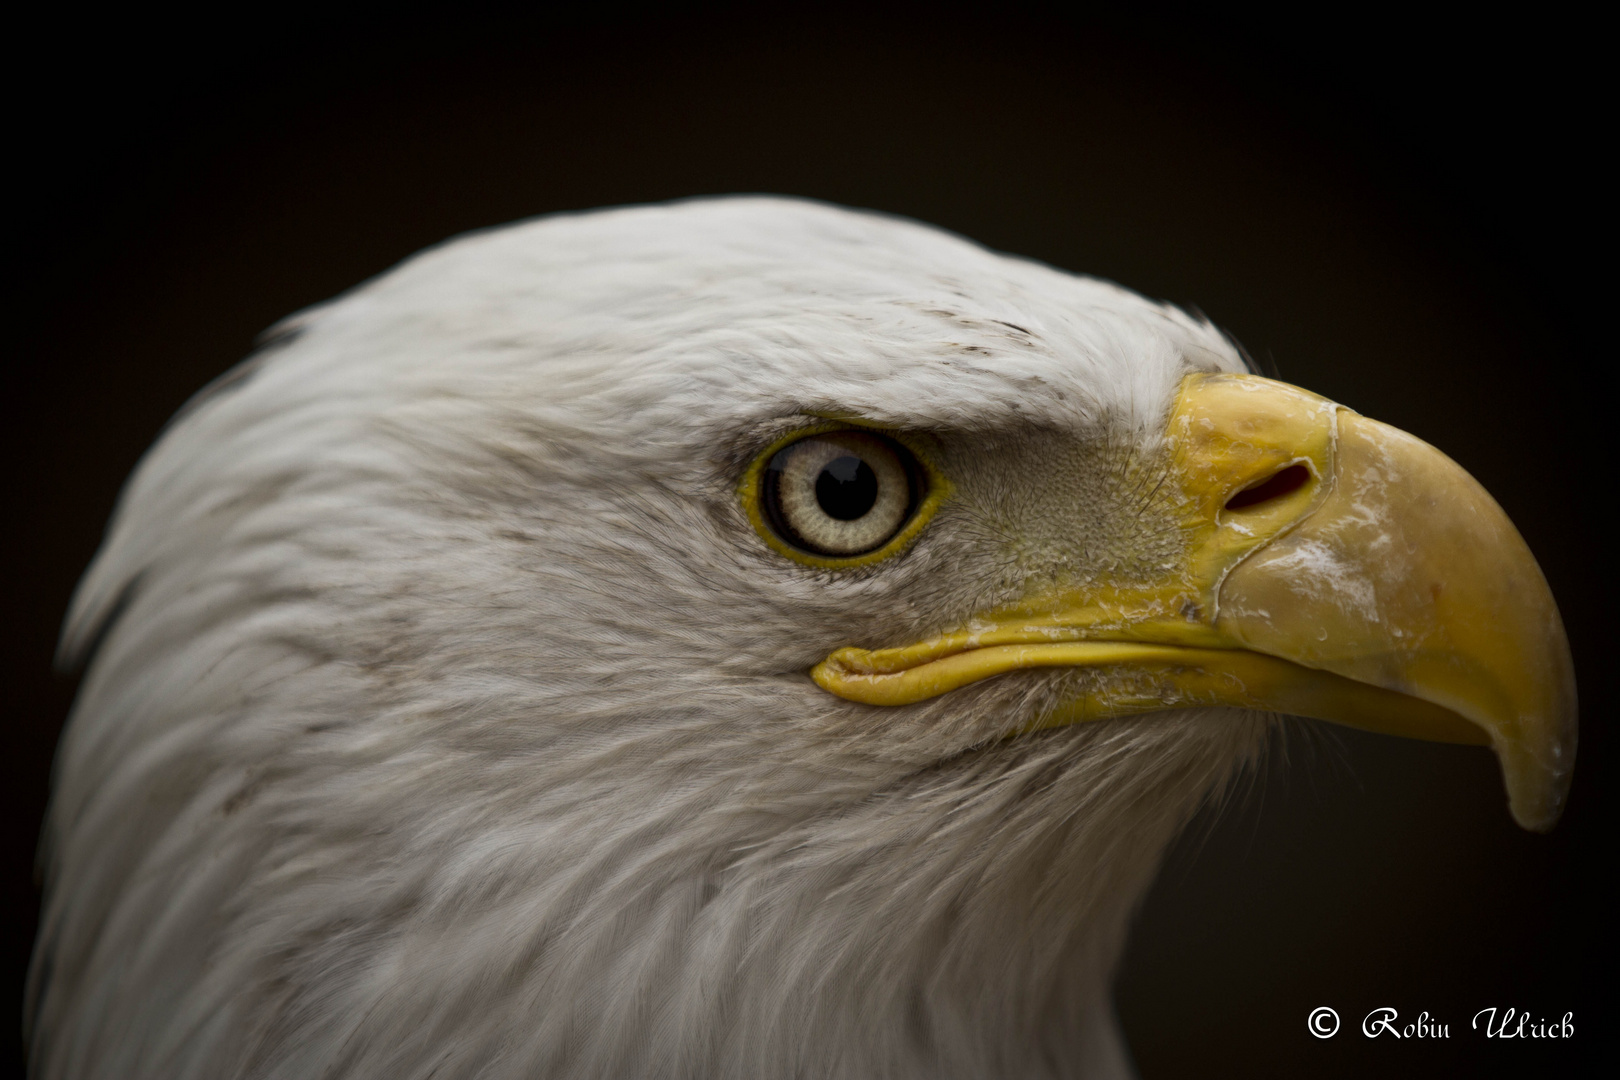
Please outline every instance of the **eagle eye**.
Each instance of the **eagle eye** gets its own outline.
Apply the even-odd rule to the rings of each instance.
[[[776,451],[764,468],[760,487],[763,515],[776,535],[787,544],[811,554],[846,559],[876,550],[894,538],[914,515],[922,490],[923,473],[914,456],[896,441],[871,432],[847,429],[808,435]]]

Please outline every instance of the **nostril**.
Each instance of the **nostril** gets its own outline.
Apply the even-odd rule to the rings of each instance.
[[[1292,464],[1264,480],[1249,486],[1236,494],[1224,505],[1227,510],[1243,509],[1288,495],[1305,485],[1310,478],[1310,471],[1303,464]]]

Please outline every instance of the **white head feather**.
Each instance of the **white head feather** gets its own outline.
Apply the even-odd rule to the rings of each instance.
[[[453,241],[286,325],[281,340],[188,405],[140,466],[72,610],[65,649],[96,652],[63,744],[49,830],[49,895],[32,983],[34,1064],[40,1077],[944,1077],[1109,1075],[1126,1069],[1109,1008],[1109,983],[1130,914],[1167,844],[1200,801],[1261,746],[1265,722],[1240,712],[1183,711],[1002,739],[1050,705],[1072,672],[1019,672],[903,709],[857,705],[822,692],[805,671],[837,646],[912,641],[1019,592],[1031,577],[1154,558],[1152,542],[1103,525],[1141,496],[1098,462],[1153,456],[1176,383],[1189,370],[1240,370],[1240,358],[1214,327],[1115,287],[1002,256],[918,224],[801,202],[749,197],[556,217]],[[749,458],[810,414],[832,413],[926,434],[969,480],[904,556],[860,571],[815,571],[771,552],[743,516],[735,485]]]

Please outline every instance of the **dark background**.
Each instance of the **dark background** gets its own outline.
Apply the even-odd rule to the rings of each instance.
[[[608,5],[584,15],[289,6],[233,8],[230,25],[144,12],[113,24],[81,12],[14,26],[8,61],[12,258],[4,434],[10,508],[5,606],[0,1073],[22,1066],[16,1019],[39,899],[31,868],[55,744],[75,683],[50,668],[60,617],[130,468],[170,414],[282,315],[330,296],[449,235],[538,213],[707,193],[789,192],[915,216],[987,243],[1203,309],[1285,377],[1431,441],[1475,473],[1519,525],[1558,596],[1575,652],[1584,712],[1580,756],[1568,814],[1547,837],[1516,830],[1490,754],[1301,724],[1243,801],[1192,832],[1148,899],[1120,978],[1119,1007],[1143,1076],[1580,1075],[1614,1024],[1594,983],[1611,962],[1599,865],[1599,795],[1610,778],[1611,543],[1597,542],[1614,486],[1594,358],[1614,355],[1606,329],[1608,214],[1598,211],[1598,153],[1613,125],[1595,118],[1595,28],[1549,21],[1428,25],[1406,11],[1292,22],[1166,11],[1150,16],[1039,7],[746,8]],[[1486,1042],[1467,1024],[1490,1004],[1575,1020],[1570,1044]],[[1381,1004],[1450,1023],[1451,1039],[1428,1044],[1364,1039],[1359,1018]],[[1306,1014],[1319,1004],[1338,1008],[1346,1028],[1327,1042],[1306,1034]]]

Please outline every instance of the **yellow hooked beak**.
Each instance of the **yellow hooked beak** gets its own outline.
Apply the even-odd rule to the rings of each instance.
[[[1513,818],[1538,832],[1557,822],[1567,792],[1576,744],[1576,698],[1572,663],[1561,620],[1538,565],[1506,515],[1472,477],[1437,450],[1410,436],[1288,384],[1246,375],[1193,375],[1184,379],[1169,420],[1167,483],[1180,484],[1181,563],[1147,579],[1094,581],[983,614],[958,631],[894,649],[838,649],[811,672],[819,686],[844,698],[877,705],[909,704],[1009,670],[1042,667],[1086,667],[1095,677],[1038,727],[1177,708],[1227,705],[1312,717],[1408,737],[1492,746],[1501,762]]]

